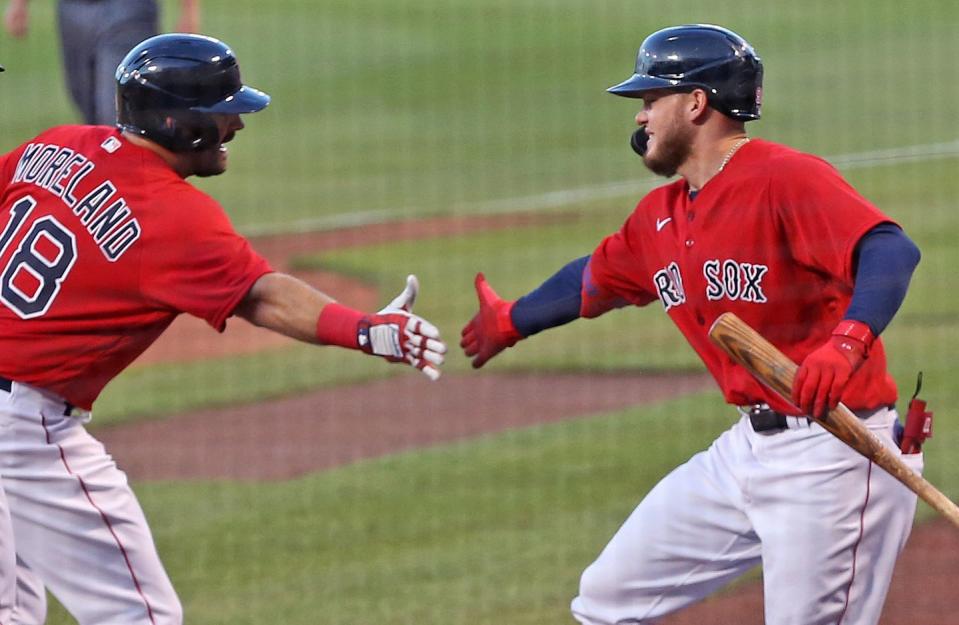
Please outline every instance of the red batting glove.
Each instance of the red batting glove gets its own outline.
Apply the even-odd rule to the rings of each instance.
[[[461,345],[467,357],[473,357],[472,364],[473,368],[480,368],[489,360],[500,352],[524,338],[516,329],[509,314],[515,302],[501,299],[487,282],[483,273],[478,273],[475,279],[475,286],[479,302],[479,310],[469,323],[465,325],[461,333]]]
[[[792,402],[807,414],[816,417],[822,417],[830,410],[836,408],[843,392],[850,379],[863,363],[875,338],[866,324],[852,320],[843,320],[834,330],[829,341],[808,355],[801,365],[794,380],[792,396]]]
[[[406,363],[420,370],[432,381],[437,380],[441,374],[438,367],[443,363],[447,347],[440,337],[439,331],[432,323],[411,312],[418,293],[419,285],[417,278],[413,275],[409,275],[404,290],[385,307],[374,314],[365,315],[357,326],[358,334],[357,338],[359,349],[368,354],[379,356],[393,363]]]
[[[440,377],[438,366],[443,363],[446,346],[440,339],[439,331],[433,324],[418,316],[405,311],[382,312],[366,315],[361,319],[357,327],[357,340],[359,349],[367,354],[379,356],[392,363],[406,363],[420,370],[429,378],[434,381]]]

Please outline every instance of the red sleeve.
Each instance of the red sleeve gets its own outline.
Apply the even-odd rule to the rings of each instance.
[[[246,239],[236,233],[220,205],[207,196],[200,195],[202,201],[198,202],[196,197],[190,197],[187,209],[168,216],[156,230],[155,236],[163,238],[149,247],[152,251],[149,257],[144,257],[141,262],[141,289],[144,297],[157,304],[201,318],[219,331],[224,331],[227,319],[258,278],[272,270],[267,261],[257,254]]]
[[[644,277],[649,275],[644,266],[638,237],[635,235],[638,210],[630,216],[619,231],[606,237],[594,251],[584,274],[582,297],[581,315],[585,317],[594,317],[622,304],[622,299],[637,306],[643,306],[657,299],[657,295],[644,285]]]
[[[853,254],[856,245],[863,235],[878,224],[892,221],[861,195],[827,162],[812,156],[804,155],[772,163],[769,190],[772,205],[791,243],[791,253],[796,261],[837,278],[849,285],[853,284]]]

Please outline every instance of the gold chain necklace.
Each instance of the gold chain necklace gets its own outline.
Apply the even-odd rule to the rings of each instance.
[[[723,170],[737,150],[751,139],[748,137],[744,137],[735,143],[727,153],[717,171],[717,174]]]

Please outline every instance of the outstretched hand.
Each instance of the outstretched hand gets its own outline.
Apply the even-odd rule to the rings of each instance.
[[[437,367],[443,363],[447,347],[440,337],[439,330],[431,323],[411,312],[420,286],[415,275],[409,275],[404,290],[379,312],[367,315],[360,321],[358,332],[359,349],[369,354],[380,356],[391,362],[408,364],[420,370],[434,382],[442,375]]]
[[[462,328],[460,345],[467,356],[472,358],[472,368],[480,368],[489,360],[505,349],[512,346],[524,337],[517,331],[509,314],[515,302],[503,300],[487,282],[483,273],[477,273],[474,283],[479,302],[479,312]]]

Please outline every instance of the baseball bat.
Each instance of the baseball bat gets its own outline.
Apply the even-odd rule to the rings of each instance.
[[[844,404],[840,403],[823,418],[812,417],[819,424],[850,447],[875,463],[901,482],[959,529],[959,507],[934,486],[907,466],[895,451],[885,445]],[[798,366],[768,341],[734,314],[727,312],[719,316],[709,330],[710,338],[735,361],[745,367],[760,381],[778,393],[788,401],[791,396],[793,383]]]

